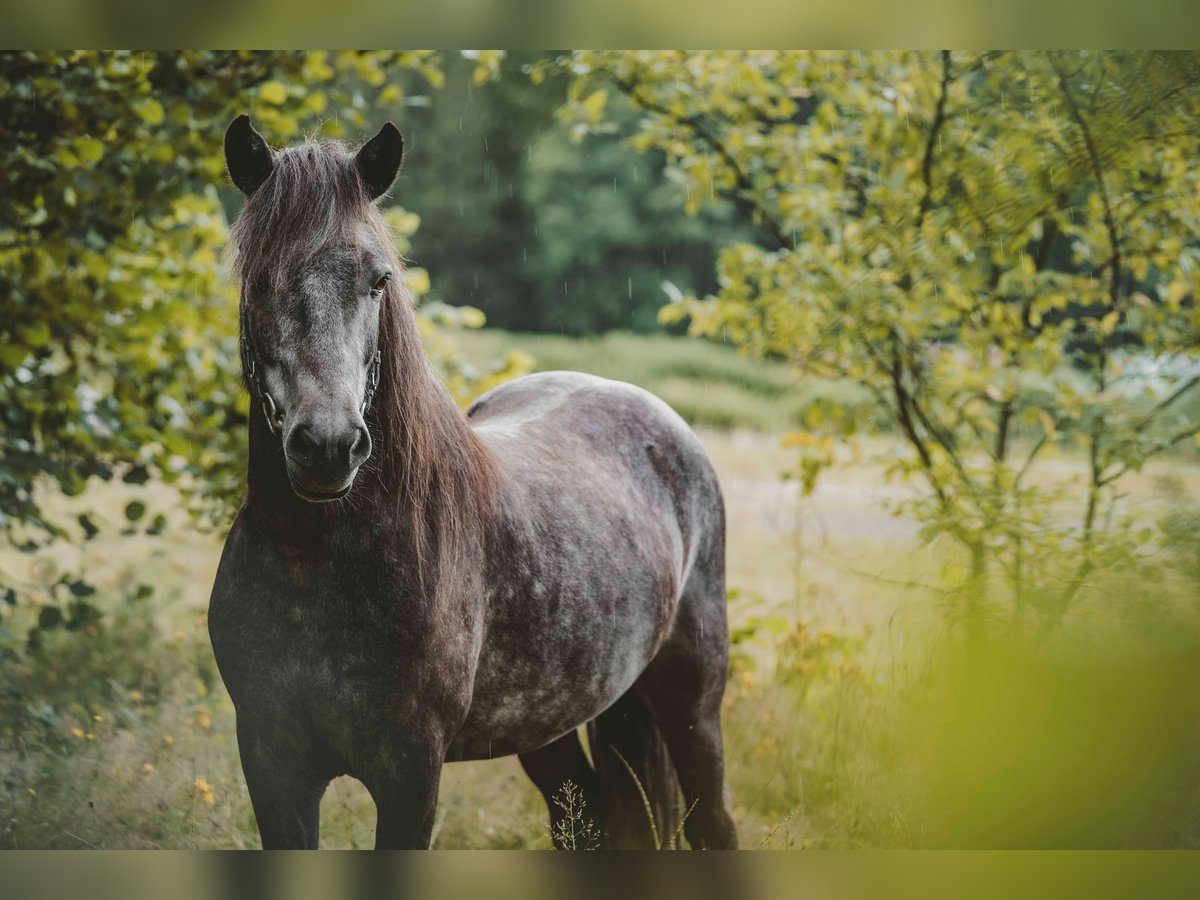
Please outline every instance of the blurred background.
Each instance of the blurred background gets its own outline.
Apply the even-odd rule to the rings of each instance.
[[[237,358],[237,295],[221,253],[241,200],[224,175],[221,134],[242,111],[276,147],[311,137],[362,141],[391,118],[406,136],[407,161],[384,211],[407,266],[428,352],[459,402],[526,372],[568,367],[633,382],[659,394],[696,428],[720,471],[728,507],[732,662],[725,721],[730,787],[744,847],[1181,847],[1200,840],[1200,468],[1200,308],[1200,57],[1190,53],[1008,52],[130,52],[0,53],[0,810],[0,847],[248,847],[258,840],[237,757],[232,710],[209,649],[204,611],[223,539],[244,489],[246,397]],[[543,804],[512,758],[446,768],[434,847],[550,847]],[[374,809],[357,782],[337,780],[322,802],[325,846],[371,846]]]

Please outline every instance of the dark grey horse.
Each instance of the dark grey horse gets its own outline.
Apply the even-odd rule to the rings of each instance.
[[[391,240],[374,203],[390,188],[403,158],[403,138],[391,122],[356,152],[334,142],[312,142],[273,152],[244,115],[232,123],[224,139],[229,174],[248,199],[232,231],[234,263],[241,285],[243,367],[252,402],[247,497],[229,533],[212,594],[208,625],[217,661],[237,710],[237,743],[264,847],[317,847],[320,797],[331,778],[348,773],[365,783],[378,807],[377,847],[406,848],[429,845],[443,763],[516,754],[550,805],[553,835],[582,825],[563,818],[553,800],[569,780],[583,790],[587,815],[607,846],[668,844],[679,821],[692,847],[733,848],[737,837],[724,795],[720,710],[727,672],[723,504],[716,475],[696,436],[666,404],[637,387],[580,374],[548,373],[517,379],[481,397],[464,417],[430,369]]]

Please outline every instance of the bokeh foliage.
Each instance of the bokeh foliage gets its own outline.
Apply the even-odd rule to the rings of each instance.
[[[0,393],[4,398],[4,427],[0,447],[0,524],[11,537],[19,524],[23,543],[64,535],[62,526],[41,515],[38,488],[76,495],[91,478],[160,479],[188,490],[203,512],[223,518],[241,489],[246,401],[238,379],[236,291],[221,269],[220,254],[227,228],[221,200],[237,205],[226,184],[220,137],[232,115],[248,109],[271,140],[282,143],[322,126],[324,135],[352,137],[367,127],[370,104],[404,102],[402,90],[387,83],[393,71],[412,71],[433,86],[441,82],[437,57],[430,53],[205,52],[169,53],[6,53],[0,85],[0,278]]]
[[[447,82],[430,104],[407,109],[402,124],[409,156],[398,192],[407,208],[419,211],[423,224],[413,241],[413,259],[437,274],[430,297],[451,304],[476,306],[486,314],[490,326],[525,332],[590,335],[614,329],[657,331],[656,314],[663,301],[662,282],[668,280],[700,293],[716,289],[714,260],[721,243],[736,235],[738,226],[726,204],[713,204],[696,218],[678,215],[687,185],[664,177],[664,155],[636,153],[622,138],[638,124],[635,110],[613,98],[619,117],[605,134],[586,134],[554,119],[554,110],[567,96],[566,78],[532,79],[525,73],[550,59],[545,52],[513,51],[482,69],[477,56],[448,56],[443,63]]]
[[[829,442],[885,418],[905,438],[909,451],[894,464],[926,488],[910,506],[925,523],[925,537],[948,536],[964,547],[973,603],[997,577],[1014,603],[1056,619],[1074,604],[1095,572],[1133,565],[1155,536],[1118,498],[1121,478],[1197,434],[1200,423],[1181,412],[1196,385],[1200,311],[1194,300],[1200,281],[1200,59],[1189,53],[791,53],[773,52],[585,52],[558,62],[575,79],[566,115],[581,128],[605,127],[606,92],[616,88],[644,112],[635,145],[661,151],[688,182],[692,210],[719,196],[737,203],[759,227],[757,239],[728,245],[719,258],[720,289],[706,297],[684,297],[663,312],[664,322],[689,321],[692,333],[727,338],[752,352],[788,360],[804,373],[848,380],[869,390],[875,403],[849,408],[833,406],[812,417],[809,432],[794,436],[807,488],[834,457]],[[1089,461],[1086,481],[1061,493],[1036,484],[1036,463],[1053,447],[1080,447]]]

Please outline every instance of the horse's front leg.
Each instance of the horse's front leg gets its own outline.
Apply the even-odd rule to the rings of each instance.
[[[247,725],[239,715],[237,730],[239,750],[244,774],[260,834],[263,849],[317,849],[319,845],[320,800],[330,778],[321,776],[311,762],[309,754],[291,741],[280,741],[272,731]]]
[[[444,750],[440,743],[429,742],[421,746],[409,745],[396,749],[386,765],[381,765],[365,782],[376,804],[377,814],[376,849],[427,849],[430,844],[436,810]]]

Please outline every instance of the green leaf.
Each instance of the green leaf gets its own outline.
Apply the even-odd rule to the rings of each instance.
[[[76,597],[83,597],[90,596],[96,593],[96,589],[91,585],[79,578],[68,583],[68,587],[72,595]]]
[[[61,610],[58,606],[52,605],[42,606],[39,612],[37,628],[48,630],[58,627],[63,621],[63,615]]]

